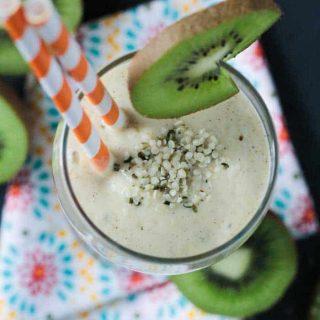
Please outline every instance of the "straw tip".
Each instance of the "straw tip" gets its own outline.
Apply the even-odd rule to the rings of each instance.
[[[112,167],[113,163],[113,159],[112,155],[109,150],[103,142],[101,141],[100,147],[98,152],[91,160],[95,168],[98,172],[105,172]]]
[[[20,6],[21,4],[19,0],[0,0],[0,22],[2,23],[14,13],[15,13]]]
[[[118,118],[116,122],[113,126],[114,128],[119,129],[124,129],[128,126],[129,120],[127,116],[127,115],[124,110],[119,108],[119,114]]]
[[[49,20],[51,12],[52,12],[52,5],[50,1],[46,0],[27,0],[24,5],[26,17],[29,23],[33,24],[34,25],[40,25],[44,23]]]

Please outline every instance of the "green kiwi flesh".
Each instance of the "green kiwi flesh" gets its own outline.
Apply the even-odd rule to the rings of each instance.
[[[194,14],[181,20],[163,31],[133,58],[129,70],[129,85],[132,102],[137,111],[143,115],[154,118],[167,118],[178,117],[210,107],[224,100],[237,93],[238,89],[226,71],[220,65],[220,61],[226,61],[241,52],[253,42],[279,18],[280,11],[271,0],[230,0]]]
[[[258,313],[267,309],[277,302],[283,295],[294,278],[297,270],[297,258],[295,246],[288,232],[280,220],[273,215],[269,214],[262,223],[253,235],[242,247],[225,259],[210,267],[205,269],[184,275],[172,276],[171,279],[181,291],[193,304],[207,312],[236,317],[245,317]]]
[[[1,24],[0,26],[0,74],[5,75],[22,75],[27,73],[29,69],[28,66],[20,55],[18,51],[4,30],[1,30]],[[79,23],[81,19],[82,15],[82,0],[54,0],[53,2],[61,15],[64,22],[69,30],[75,30]]]
[[[0,83],[0,184],[6,182],[16,175],[16,174],[23,164],[26,158],[28,150],[28,142],[29,142],[27,129],[21,117],[17,112],[19,107],[21,110],[21,103],[18,102],[12,91]]]
[[[53,0],[53,3],[57,9],[61,16],[63,21],[69,30],[74,31],[78,26],[81,20],[83,12],[82,0]]]
[[[5,75],[22,75],[28,72],[28,67],[26,63],[20,55],[20,54],[7,35],[4,30],[0,30],[0,74]]]

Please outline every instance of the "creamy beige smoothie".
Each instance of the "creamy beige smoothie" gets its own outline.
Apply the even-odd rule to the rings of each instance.
[[[106,73],[102,78],[104,83],[120,107],[126,110],[130,118],[130,125],[125,130],[119,131],[106,127],[89,106],[87,109],[114,156],[114,164],[109,171],[101,175],[96,173],[73,137],[69,135],[67,151],[67,162],[69,174],[74,193],[87,216],[101,231],[118,243],[137,252],[159,257],[174,258],[193,256],[213,249],[229,240],[243,228],[257,211],[267,189],[270,173],[270,154],[265,130],[256,112],[246,97],[241,93],[214,107],[177,119],[156,120],[145,118],[135,112],[130,102],[127,81],[128,62],[124,62]],[[159,145],[168,132],[180,130],[184,147],[177,148],[177,141],[173,142],[175,152],[180,152],[177,163],[170,163],[171,168],[177,167],[173,174],[164,162],[168,159],[159,159],[159,149],[170,150],[169,138],[165,147]],[[205,158],[194,160],[195,165],[200,165],[189,170],[187,157],[194,157],[199,149]],[[147,168],[149,180],[144,184],[140,168],[152,159],[151,167]],[[146,145],[152,152],[146,159],[136,156]],[[178,188],[171,180],[169,189],[163,176],[170,178],[171,172],[179,184]],[[191,142],[185,138],[185,130],[192,136]],[[190,148],[190,154],[185,148]],[[185,179],[189,173],[189,180]]]

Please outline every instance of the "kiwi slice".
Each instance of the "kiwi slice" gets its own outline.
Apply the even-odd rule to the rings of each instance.
[[[26,158],[28,150],[28,131],[24,123],[21,112],[22,108],[22,104],[15,95],[14,92],[2,83],[0,83],[0,184],[5,182],[12,178],[16,174],[23,164]]]
[[[2,30],[0,24],[0,74],[5,75],[22,75],[28,72],[28,67],[16,48],[13,44],[11,40],[3,29]],[[54,4],[61,15],[64,22],[69,29],[70,30],[74,30],[78,25],[81,19],[82,15],[82,0],[53,0]]]
[[[178,117],[207,108],[225,100],[239,91],[228,74],[221,66],[221,61],[225,61],[237,55],[253,42],[279,18],[280,10],[272,0],[229,0],[198,12],[183,19],[167,28],[158,35],[144,48],[135,55],[131,62],[129,70],[129,85],[132,102],[137,111],[143,115],[154,118],[167,118]]]
[[[282,296],[295,276],[297,268],[297,256],[295,246],[287,230],[280,220],[273,215],[268,215],[253,235],[243,246],[228,257],[214,265],[205,269],[184,275],[172,276],[171,279],[188,299],[196,306],[210,313],[214,313],[228,316],[243,317],[252,315],[258,313],[267,309],[277,302]]]

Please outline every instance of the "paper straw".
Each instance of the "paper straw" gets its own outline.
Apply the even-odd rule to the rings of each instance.
[[[77,83],[88,99],[99,111],[105,123],[115,128],[123,128],[126,124],[126,117],[123,111],[118,107],[87,60],[78,43],[68,31],[50,0],[27,0],[24,5],[28,22],[35,27],[36,27],[41,36],[59,58],[63,66]]]
[[[106,169],[110,161],[110,155],[108,149],[99,136],[96,130],[92,125],[87,115],[81,107],[79,99],[71,88],[66,77],[57,61],[49,53],[44,42],[40,38],[32,27],[27,24],[23,9],[19,0],[0,0],[0,20],[4,21],[4,26],[21,54],[28,63],[45,91],[52,99],[66,122],[71,129],[76,138],[80,143],[88,156],[92,161],[96,168],[101,171]]]

